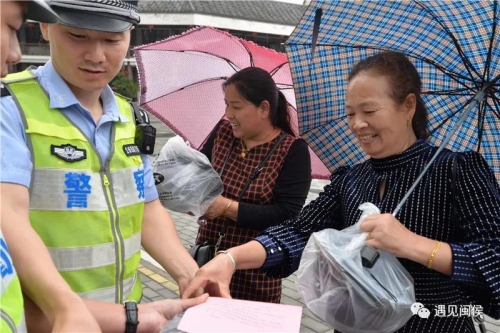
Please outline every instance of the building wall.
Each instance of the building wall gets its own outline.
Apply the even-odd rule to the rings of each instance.
[[[38,66],[43,64],[49,59],[50,53],[49,43],[44,40],[38,23],[32,22],[26,22],[20,30],[19,38],[23,57],[21,63],[12,66],[11,71],[21,71],[32,65]],[[123,72],[127,74],[130,78],[137,82],[137,71],[135,67],[135,60],[133,57],[133,47],[141,45],[156,42],[172,36],[181,34],[186,31],[194,27],[186,25],[141,25],[132,31],[130,49],[124,63]],[[232,30],[224,29],[224,30],[237,37],[255,42],[256,44],[280,51],[284,53],[284,46],[283,44],[288,36],[284,35],[238,30]]]

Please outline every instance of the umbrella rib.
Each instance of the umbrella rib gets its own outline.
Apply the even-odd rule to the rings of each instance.
[[[239,38],[238,39],[238,42],[242,45],[247,52],[249,56],[250,60],[250,67],[255,67],[254,61],[253,59],[253,55],[249,49],[248,49],[246,45],[241,42],[244,41]]]
[[[496,99],[492,99],[494,104],[495,104],[495,107],[491,107],[490,105],[492,111],[499,120],[500,120],[500,111],[499,113],[500,107],[499,103]]]
[[[461,89],[448,90],[434,91],[428,91],[422,92],[422,94],[429,95],[436,95],[455,96],[462,96],[464,95],[463,92],[467,92],[471,90],[470,89],[466,89],[465,88]]]
[[[440,123],[432,129],[431,128],[430,133],[431,135],[440,128],[449,120],[454,116],[461,112],[464,108],[467,105],[464,105],[464,106],[458,109]]]
[[[456,115],[462,111],[466,106],[467,104],[459,108],[454,112],[446,119],[445,119],[431,130],[430,129],[431,134],[432,134],[441,127],[452,117]],[[444,92],[437,92],[439,91],[434,92],[428,91],[430,92],[425,92],[422,94],[428,94],[439,95],[450,96],[455,94]],[[455,95],[459,95],[463,96],[463,94],[457,94]]]
[[[468,82],[474,83],[472,77],[463,76],[463,75],[456,73],[447,71],[446,69],[437,63],[432,60],[415,56],[412,57],[416,58],[422,60],[422,61],[434,66],[435,67],[439,70],[445,75],[449,77],[457,83],[466,87],[465,91],[466,90],[474,90],[474,88],[469,86],[467,83]]]
[[[425,6],[422,2],[418,0],[414,0],[417,5],[418,5],[430,15],[441,27],[449,36],[452,40],[462,61],[470,75],[470,78],[474,78],[471,72],[472,70],[477,76],[481,76],[480,75],[469,60],[465,55],[461,47],[458,42],[458,41],[448,28],[440,21],[438,17]]]
[[[287,62],[289,61],[285,62],[277,66],[268,73],[272,76],[284,66],[289,63]]]
[[[494,79],[489,82],[488,87],[485,88],[488,89],[494,86],[498,86],[497,80],[498,82],[500,79],[500,74],[498,75],[497,75]]]
[[[468,86],[464,81],[468,81],[474,84],[474,80],[470,77],[464,76],[457,73],[450,72],[440,65],[432,60],[414,55],[410,55],[405,52],[405,54],[414,58],[418,59],[435,67],[439,70],[445,75],[449,77],[459,84],[465,86],[469,90],[474,90],[473,88]],[[326,47],[333,47],[355,49],[365,49],[381,51],[395,51],[391,48],[378,47],[368,46],[361,46],[357,45],[353,46],[349,46],[332,44],[317,44],[317,46]],[[461,82],[459,79],[465,80]]]
[[[318,38],[320,25],[323,12],[321,8],[315,10],[315,17],[313,27],[312,43],[311,50],[311,61],[313,60],[317,44],[317,40]]]
[[[490,64],[492,55],[493,43],[495,39],[497,23],[496,20],[497,9],[498,1],[494,0],[493,4],[494,8],[493,13],[493,21],[492,32],[490,38],[486,62],[484,71],[483,76],[483,82],[486,76],[487,79],[488,78],[490,74]]]

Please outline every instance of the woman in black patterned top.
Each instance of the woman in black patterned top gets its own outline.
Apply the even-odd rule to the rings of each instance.
[[[227,231],[221,241],[219,250],[224,250],[248,242],[268,227],[282,223],[298,214],[305,202],[311,181],[311,167],[308,147],[304,140],[296,138],[289,122],[288,104],[285,97],[278,89],[270,74],[261,68],[249,67],[237,72],[224,83],[226,109],[225,113],[227,120],[222,121],[204,145],[201,151],[206,154],[214,168],[221,176],[224,186],[224,192],[208,209],[205,215],[210,220],[206,225],[199,228],[196,243],[202,245],[205,241],[216,245],[222,228],[227,224]],[[279,303],[281,298],[281,279],[267,276],[261,270],[236,271],[231,282],[231,295],[235,298],[249,300]],[[258,176],[251,182],[242,198],[238,198],[253,172],[281,137],[284,138],[270,155]]]
[[[477,304],[483,307],[484,312],[495,318],[500,318],[500,189],[493,173],[482,156],[475,152],[455,153],[445,149],[438,157],[401,210],[396,219],[391,213],[414,182],[437,148],[423,141],[429,136],[426,128],[427,112],[421,98],[421,81],[415,67],[404,55],[394,52],[385,52],[368,58],[358,63],[350,73],[346,94],[346,113],[350,129],[355,135],[359,144],[371,158],[351,168],[341,167],[332,174],[331,181],[317,199],[304,208],[298,216],[278,226],[269,228],[249,243],[229,250],[239,269],[259,267],[270,276],[284,277],[294,272],[298,267],[302,251],[311,233],[327,228],[342,229],[356,223],[362,213],[357,209],[361,203],[372,202],[380,208],[382,214],[370,216],[362,223],[361,230],[370,233],[366,244],[395,254],[414,279],[416,299],[432,312],[428,319],[413,316],[399,332],[451,332],[475,332],[472,318],[468,316],[438,316],[438,306]],[[217,285],[223,291],[232,274],[231,262],[226,258],[217,258],[199,272],[187,291],[186,295],[199,285]],[[456,182],[453,187],[453,162],[457,160]]]

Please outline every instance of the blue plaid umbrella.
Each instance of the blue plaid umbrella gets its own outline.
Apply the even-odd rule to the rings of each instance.
[[[300,133],[331,171],[343,165],[352,165],[366,158],[350,133],[344,114],[344,91],[349,70],[359,60],[385,50],[401,51],[414,63],[422,78],[424,94],[423,98],[429,110],[430,142],[456,151],[473,150],[481,152],[500,181],[500,156],[498,148],[500,125],[499,79],[500,75],[499,24],[499,5],[497,1],[353,1],[313,0],[303,17],[286,44],[295,89]]]

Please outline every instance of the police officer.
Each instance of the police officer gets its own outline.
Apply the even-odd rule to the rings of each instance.
[[[4,207],[17,207],[4,217],[14,221],[28,220],[47,246],[58,270],[72,289],[85,299],[85,303],[105,331],[152,332],[159,331],[169,318],[188,307],[206,300],[206,295],[190,300],[169,300],[137,305],[142,293],[137,269],[140,259],[141,246],[175,278],[182,294],[198,268],[180,241],[171,217],[159,202],[148,157],[137,153],[134,141],[135,133],[135,121],[128,101],[121,97],[114,95],[108,84],[120,70],[129,46],[131,30],[139,21],[138,9],[128,2],[119,0],[52,0],[50,4],[60,17],[59,24],[40,24],[43,37],[50,43],[51,61],[36,69],[10,75],[3,81],[11,96],[2,97],[1,139],[2,155],[10,157],[1,159],[2,219]],[[39,331],[50,328],[50,324],[31,305],[27,310],[28,325]]]
[[[27,221],[15,221],[5,218],[4,212],[9,209],[16,209],[16,207],[5,207],[2,211],[2,228],[6,233],[5,239],[0,229],[0,332],[26,332],[26,327],[24,319],[23,298],[20,281],[23,285],[23,291],[31,297],[47,316],[56,331],[75,331],[100,332],[99,326],[82,301],[68,286],[56,270],[47,250],[40,238],[33,230]],[[5,76],[8,72],[8,65],[16,63],[22,58],[16,32],[21,26],[25,18],[46,22],[56,22],[57,16],[46,3],[40,0],[31,1],[0,1],[1,25],[0,30],[1,36],[0,45],[1,77]],[[12,257],[11,257],[6,239],[12,245]],[[19,267],[19,278],[16,273],[15,265]],[[2,159],[9,158],[2,153]]]

